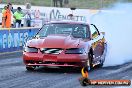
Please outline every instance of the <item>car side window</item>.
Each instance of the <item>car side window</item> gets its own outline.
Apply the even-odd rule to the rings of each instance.
[[[91,33],[93,39],[98,37],[99,36],[98,33],[97,29],[92,25],[90,25],[90,29]]]

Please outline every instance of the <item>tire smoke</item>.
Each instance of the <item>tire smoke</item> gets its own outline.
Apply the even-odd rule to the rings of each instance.
[[[98,28],[100,31],[104,31],[108,46],[107,49],[107,53],[105,61],[104,66],[113,66],[122,64],[127,62],[132,61],[132,3],[118,4],[120,3],[116,4],[112,8],[99,11],[99,12],[91,17],[91,23],[95,24]]]

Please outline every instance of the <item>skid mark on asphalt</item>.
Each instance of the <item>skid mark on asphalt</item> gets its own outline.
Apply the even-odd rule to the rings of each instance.
[[[22,65],[23,63],[22,58],[11,58],[9,59],[0,59],[0,67],[6,66],[10,66],[19,64]]]

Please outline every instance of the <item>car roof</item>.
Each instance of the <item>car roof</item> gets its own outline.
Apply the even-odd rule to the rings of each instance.
[[[54,21],[49,21],[48,24],[51,23],[65,23],[74,24],[78,24],[89,25],[88,23],[82,21],[78,21],[68,20],[58,20]]]

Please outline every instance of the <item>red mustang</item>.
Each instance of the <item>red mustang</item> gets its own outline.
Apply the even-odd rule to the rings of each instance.
[[[82,67],[87,66],[89,70],[95,66],[97,65],[101,67],[103,65],[105,58],[107,44],[106,43],[104,35],[106,33],[102,32],[100,33],[96,26],[92,24],[90,25],[86,23],[81,22],[65,21],[56,21],[52,22],[46,23],[32,39],[27,41],[24,47],[23,55],[23,59],[27,70],[33,70],[37,67],[42,66],[48,66],[67,67]]]

